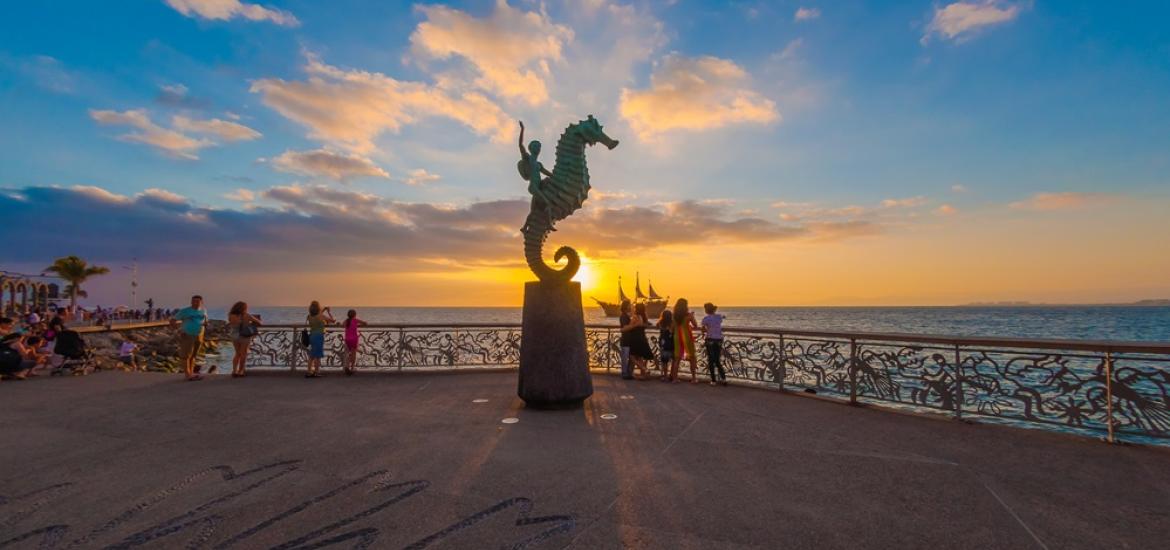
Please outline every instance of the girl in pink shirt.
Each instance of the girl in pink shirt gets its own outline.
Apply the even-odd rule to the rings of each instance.
[[[344,338],[347,351],[346,360],[344,371],[346,375],[351,375],[355,372],[356,366],[356,360],[359,343],[359,326],[366,326],[366,322],[358,318],[356,310],[350,309],[347,313],[347,318],[344,322],[345,333]]]

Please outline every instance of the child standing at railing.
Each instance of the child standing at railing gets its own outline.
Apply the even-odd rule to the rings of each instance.
[[[669,309],[665,309],[661,314],[657,324],[659,331],[659,338],[658,342],[660,353],[660,366],[662,373],[660,379],[665,382],[671,380],[670,368],[673,362],[674,341],[673,334],[673,317],[672,313]]]
[[[344,368],[345,374],[350,375],[354,374],[356,367],[356,361],[360,338],[358,327],[367,325],[366,322],[358,318],[356,310],[350,309],[347,313],[347,318],[344,322],[345,330],[346,359]]]
[[[721,384],[726,385],[726,374],[721,362],[722,346],[723,342],[722,325],[725,316],[716,314],[717,308],[713,303],[708,302],[703,305],[706,316],[702,319],[701,324],[705,339],[705,347],[707,352],[709,376],[711,385]]]

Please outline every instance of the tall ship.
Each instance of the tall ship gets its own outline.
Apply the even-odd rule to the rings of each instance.
[[[624,301],[628,300],[633,304],[641,303],[645,305],[648,319],[657,319],[668,306],[668,297],[663,297],[657,294],[651,282],[648,281],[648,294],[644,294],[640,286],[640,274],[636,274],[635,297],[632,299],[624,293],[620,275],[618,279],[618,300],[612,303],[592,298],[604,312],[607,317],[616,318],[620,316],[620,304]]]

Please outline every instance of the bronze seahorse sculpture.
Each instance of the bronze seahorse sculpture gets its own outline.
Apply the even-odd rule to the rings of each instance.
[[[564,219],[582,206],[590,190],[589,176],[585,158],[585,146],[600,143],[612,151],[620,142],[605,135],[602,125],[590,114],[587,119],[568,126],[557,143],[555,167],[549,173],[537,159],[541,148],[540,141],[532,141],[526,151],[523,142],[524,127],[522,122],[519,142],[522,157],[518,164],[519,173],[529,182],[529,191],[533,196],[531,208],[521,231],[524,237],[526,261],[533,272],[543,282],[568,282],[577,272],[580,266],[580,256],[572,247],[562,246],[554,253],[554,261],[558,262],[567,257],[568,263],[561,269],[554,269],[545,263],[543,257],[543,245],[556,222]]]

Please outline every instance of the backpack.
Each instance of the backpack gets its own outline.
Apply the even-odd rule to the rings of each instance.
[[[306,348],[310,347],[310,337],[309,333],[306,329],[302,329],[300,336],[300,342],[301,346]]]

